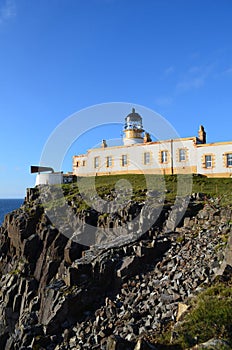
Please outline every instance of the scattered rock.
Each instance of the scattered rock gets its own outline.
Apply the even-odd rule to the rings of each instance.
[[[201,350],[205,349],[212,350],[222,350],[220,349],[226,350],[230,350],[231,348],[227,342],[221,339],[211,339],[207,341],[207,342],[199,344],[190,349],[191,350]]]

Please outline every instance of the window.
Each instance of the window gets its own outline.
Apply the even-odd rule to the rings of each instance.
[[[228,153],[230,154],[226,154],[226,166],[228,167],[232,167],[232,153]]]
[[[99,157],[94,157],[94,168],[98,168],[99,166]]]
[[[168,152],[166,151],[161,151],[161,163],[167,163],[168,159]]]
[[[205,158],[205,167],[208,168],[212,168],[212,156],[210,155],[206,155]]]
[[[185,161],[186,159],[186,154],[185,149],[179,149],[179,162]]]
[[[77,160],[76,165],[76,167],[79,167],[79,162]]]
[[[86,160],[83,160],[82,165],[85,166],[86,166]]]
[[[127,159],[127,155],[122,155],[122,160],[121,160],[122,162],[122,166],[126,166],[128,163]]]
[[[111,167],[112,165],[112,156],[108,156],[106,159],[106,167]]]
[[[144,155],[144,163],[145,165],[150,163],[150,152],[145,152]]]

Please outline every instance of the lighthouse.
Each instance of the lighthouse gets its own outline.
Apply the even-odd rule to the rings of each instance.
[[[125,124],[123,132],[124,132],[124,136],[123,141],[124,145],[131,145],[135,144],[142,143],[144,142],[144,138],[143,133],[144,132],[142,122],[142,118],[137,112],[136,113],[134,108],[132,108],[132,112],[126,116],[125,120]]]

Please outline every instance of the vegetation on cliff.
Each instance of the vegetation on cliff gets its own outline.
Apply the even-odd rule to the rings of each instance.
[[[94,188],[99,196],[103,198],[112,196],[115,190],[115,185],[118,181],[125,180],[129,182],[133,191],[131,199],[135,201],[142,201],[146,200],[147,190],[156,190],[164,193],[166,202],[171,203],[173,202],[178,194],[183,195],[191,193],[204,193],[207,197],[217,198],[220,205],[232,204],[232,178],[206,178],[205,176],[197,175],[164,175],[166,176],[153,175],[127,174],[129,175],[105,176],[101,176],[93,178],[79,178],[76,183],[63,185],[63,189],[65,197],[70,200],[80,193],[79,187],[81,187],[82,191],[92,191],[92,186],[94,183]]]
[[[217,339],[223,341],[208,348],[221,350],[232,349],[232,325],[231,321],[232,309],[232,276],[230,270],[230,277],[223,280],[222,278],[216,279],[215,282],[208,286],[202,286],[202,291],[198,293],[190,300],[187,311],[182,316],[180,321],[175,324],[171,322],[159,336],[154,336],[152,342],[157,345],[157,349],[172,349],[181,350],[188,349],[197,344],[201,344],[213,339]]]
[[[207,288],[190,302],[192,305],[191,310],[184,320],[185,321],[176,328],[177,333],[179,333],[179,339],[175,342],[182,344],[183,349],[191,346],[195,343],[202,343],[212,338],[226,339],[232,348],[232,325],[231,321],[232,309],[232,278],[230,281],[217,283]]]

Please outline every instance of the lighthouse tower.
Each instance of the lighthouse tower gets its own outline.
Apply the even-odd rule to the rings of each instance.
[[[124,137],[123,139],[124,145],[131,145],[141,143],[145,142],[144,141],[143,132],[144,132],[142,124],[142,117],[137,113],[136,113],[134,108],[132,108],[132,112],[126,116],[125,121],[125,126],[123,131],[124,133]]]

